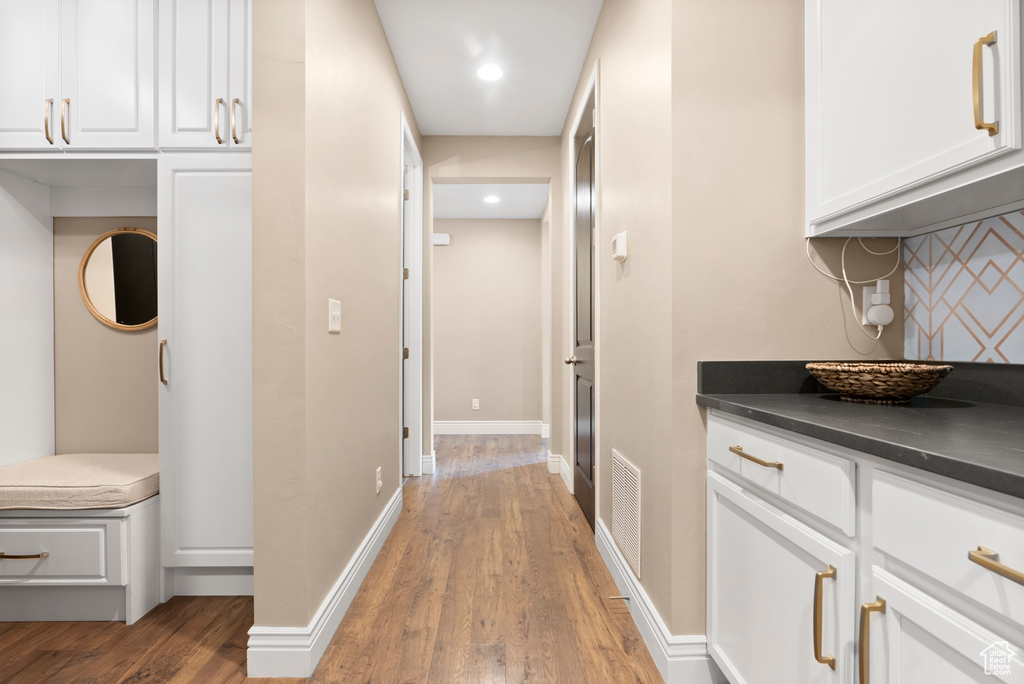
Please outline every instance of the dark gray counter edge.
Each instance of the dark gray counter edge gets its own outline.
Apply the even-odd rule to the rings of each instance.
[[[714,409],[858,451],[964,482],[1024,499],[1024,479],[1014,474],[962,461],[935,453],[913,449],[888,442],[806,421],[796,419],[732,402],[721,396],[698,394],[696,400],[698,405]]]

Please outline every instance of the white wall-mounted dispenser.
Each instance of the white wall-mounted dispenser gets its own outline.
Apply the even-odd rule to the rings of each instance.
[[[612,259],[620,263],[624,262],[627,258],[628,254],[628,241],[626,232],[622,232],[612,237]]]

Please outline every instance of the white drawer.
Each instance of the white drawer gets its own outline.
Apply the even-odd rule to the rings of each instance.
[[[787,438],[784,431],[772,431],[714,412],[708,416],[707,450],[709,460],[753,485],[772,493],[852,537],[856,529],[856,464],[852,460],[831,454],[811,446],[798,436]],[[760,465],[748,457],[770,463],[781,464],[781,467]]]
[[[0,519],[0,552],[13,555],[31,555],[46,552],[48,557],[36,560],[0,559],[0,585],[53,584],[122,584],[123,571],[121,557],[123,521],[118,519],[75,520],[51,518],[19,518],[15,519]]]
[[[972,561],[968,555],[980,546],[997,553],[995,560],[1013,570],[1024,572],[1024,518],[1005,511],[882,471],[876,471],[873,484],[873,511],[874,543],[878,551],[923,574],[1019,625],[1024,625],[1024,586]]]

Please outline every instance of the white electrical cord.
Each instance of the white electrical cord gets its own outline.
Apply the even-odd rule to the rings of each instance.
[[[851,311],[855,321],[860,320],[856,309],[852,284],[867,284],[886,279],[896,272],[901,262],[901,256],[898,252],[902,243],[902,239],[897,237],[897,244],[893,249],[883,252],[876,252],[866,247],[861,238],[857,238],[859,245],[867,252],[873,255],[882,256],[897,252],[896,262],[891,271],[884,276],[863,281],[851,281],[847,275],[845,265],[845,256],[848,245],[853,238],[845,240],[841,253],[841,260],[842,278],[835,276],[823,270],[814,263],[810,253],[810,238],[805,239],[805,252],[808,260],[818,272],[833,280],[843,282],[850,296]],[[872,335],[865,331],[862,324],[859,330],[870,339],[879,340],[884,326],[878,325],[878,335]]]

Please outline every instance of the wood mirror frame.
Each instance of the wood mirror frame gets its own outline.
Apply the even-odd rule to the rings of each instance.
[[[124,331],[140,331],[155,327],[158,323],[157,315],[143,323],[135,325],[125,325],[107,317],[95,306],[90,297],[86,283],[86,269],[95,250],[106,240],[120,234],[136,234],[145,236],[152,239],[154,243],[158,242],[156,234],[142,229],[128,227],[124,227],[106,232],[97,238],[90,246],[81,260],[78,275],[78,283],[81,296],[89,312],[99,321],[103,324],[114,329]]]

